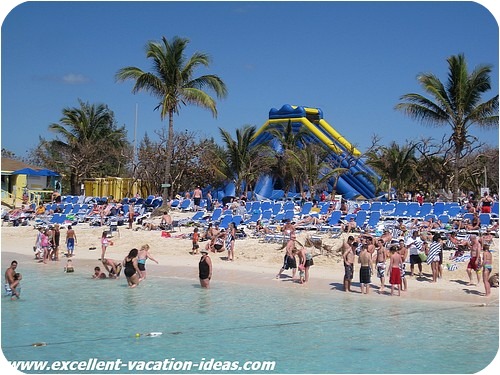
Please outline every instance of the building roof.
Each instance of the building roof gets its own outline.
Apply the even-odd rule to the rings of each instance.
[[[14,171],[25,168],[30,168],[35,169],[37,170],[42,168],[36,166],[30,165],[21,161],[13,159],[3,157],[0,159],[1,163],[1,170],[2,174],[9,174]]]

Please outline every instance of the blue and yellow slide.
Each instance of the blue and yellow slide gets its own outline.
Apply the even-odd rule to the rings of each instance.
[[[284,104],[280,109],[272,108],[269,112],[269,118],[263,126],[256,132],[252,144],[255,145],[270,141],[273,136],[266,131],[274,126],[283,128],[290,122],[295,133],[304,128],[308,130],[308,134],[305,138],[306,141],[317,143],[331,150],[327,158],[334,167],[349,168],[348,172],[341,175],[337,181],[336,192],[349,200],[360,196],[368,199],[375,198],[375,187],[371,179],[381,180],[379,176],[361,160],[361,152],[350,143],[324,119],[322,109]],[[255,192],[262,196],[267,196],[272,188],[273,181],[267,177],[266,182],[258,184],[261,191]],[[355,163],[350,162],[354,159]]]

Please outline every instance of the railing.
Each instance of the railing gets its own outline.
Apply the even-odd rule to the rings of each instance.
[[[2,204],[7,206],[11,208],[19,207],[23,204],[28,205],[35,203],[36,207],[45,201],[50,200],[45,197],[49,196],[50,198],[53,191],[51,190],[27,190],[27,196],[18,196],[7,191],[2,189],[1,192],[1,200]]]
[[[19,203],[19,205],[22,201],[22,199],[19,199],[14,195],[2,189],[1,192],[1,203],[11,208],[12,208],[16,207],[16,203]],[[20,200],[19,201],[19,202],[16,201]]]

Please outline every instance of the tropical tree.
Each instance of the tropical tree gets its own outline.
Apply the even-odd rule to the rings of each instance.
[[[216,151],[212,160],[212,166],[217,172],[219,176],[223,177],[226,181],[230,181],[234,182],[236,189],[236,194],[240,196],[242,185],[245,185],[245,193],[247,193],[254,185],[260,175],[265,174],[267,170],[265,161],[265,156],[260,150],[264,147],[258,145],[250,147],[254,137],[256,129],[252,126],[247,125],[242,128],[236,130],[236,137],[234,140],[229,132],[221,128],[219,128],[222,139],[226,148],[221,148]]]
[[[79,107],[67,107],[62,110],[62,116],[59,122],[49,125],[49,130],[56,132],[56,140],[49,140],[41,139],[36,156],[45,165],[69,176],[70,194],[80,194],[80,183],[84,178],[97,177],[108,175],[120,176],[126,174],[126,162],[130,160],[131,148],[126,138],[127,133],[124,126],[118,127],[115,121],[113,112],[104,104],[90,104],[79,100]]]
[[[303,127],[298,131],[294,131],[291,120],[289,120],[286,125],[279,123],[269,126],[265,131],[272,137],[266,144],[268,153],[274,156],[274,161],[271,165],[271,173],[273,177],[282,184],[286,196],[292,187],[298,183],[301,189],[303,185],[301,179],[298,174],[297,165],[295,152],[299,151],[305,144],[304,137],[307,132]]]
[[[366,163],[374,168],[383,178],[387,179],[389,184],[388,188],[390,191],[393,186],[400,192],[404,192],[412,180],[416,179],[418,172],[416,166],[415,149],[416,145],[411,143],[400,147],[397,143],[393,142],[388,146],[382,146],[377,149],[373,150],[366,154],[367,158]]]
[[[301,194],[304,190],[304,185],[306,185],[311,193],[311,197],[313,197],[317,189],[331,179],[335,180],[334,186],[338,178],[343,173],[347,172],[347,168],[332,168],[330,164],[325,161],[329,151],[322,146],[311,143],[309,143],[299,150],[293,152],[289,152],[290,160],[293,166],[293,170],[297,171],[297,177],[299,184]]]
[[[401,103],[397,104],[395,108],[401,111],[411,118],[415,119],[426,125],[437,126],[450,126],[452,131],[449,141],[453,146],[454,150],[453,167],[454,172],[453,187],[453,199],[457,201],[459,194],[459,184],[460,162],[464,155],[464,150],[471,141],[469,129],[473,124],[483,128],[498,128],[498,94],[485,102],[480,102],[482,94],[491,89],[490,74],[492,69],[491,65],[481,65],[477,67],[469,74],[464,54],[456,56],[451,56],[447,60],[449,66],[448,79],[445,85],[435,75],[430,73],[420,74],[417,79],[424,90],[431,98],[426,97],[420,94],[412,93],[401,96]]]
[[[146,47],[146,57],[152,61],[152,71],[146,72],[137,67],[130,66],[120,69],[115,76],[117,81],[131,80],[136,81],[132,90],[133,94],[144,90],[160,100],[154,109],[160,111],[160,117],[162,121],[168,117],[168,138],[166,145],[165,184],[171,184],[171,164],[174,145],[174,127],[173,118],[174,114],[179,114],[182,105],[195,105],[210,110],[213,116],[217,117],[216,102],[204,89],[211,89],[219,99],[227,96],[227,90],[223,81],[217,75],[203,75],[199,77],[194,77],[194,70],[201,66],[209,67],[210,58],[206,53],[195,52],[190,58],[186,58],[185,53],[189,40],[175,36],[170,42],[163,36],[161,42],[149,41]],[[166,201],[168,188],[164,189],[164,203]]]

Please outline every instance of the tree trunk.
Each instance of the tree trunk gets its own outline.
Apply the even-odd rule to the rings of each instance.
[[[462,150],[458,147],[455,148],[455,152],[454,169],[453,167],[454,172],[453,187],[452,199],[454,202],[458,202],[459,192],[459,163],[461,151]]]
[[[166,144],[166,157],[165,174],[163,184],[170,185],[169,187],[165,186],[163,190],[162,199],[163,197],[163,202],[162,206],[167,204],[171,197],[172,188],[171,184],[172,184],[170,173],[171,175],[171,165],[173,149],[174,134],[173,121],[173,111],[171,110],[169,111],[168,130],[168,136]]]

